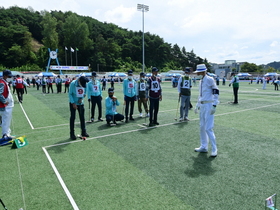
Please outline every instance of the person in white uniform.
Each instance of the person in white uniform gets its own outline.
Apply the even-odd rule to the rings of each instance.
[[[14,102],[12,94],[8,85],[9,79],[10,78],[12,77],[12,74],[10,70],[4,70],[3,73],[3,77],[0,81],[0,114],[2,117],[2,138],[4,138],[6,136],[10,137],[11,135],[11,131],[10,126],[12,118],[12,113],[14,105]]]
[[[212,148],[211,157],[216,157],[218,151],[216,143],[216,138],[213,130],[214,126],[214,114],[216,110],[216,107],[219,102],[219,90],[213,78],[206,74],[207,70],[205,64],[198,64],[195,72],[200,79],[199,86],[199,94],[198,101],[195,110],[196,114],[200,109],[200,147],[195,148],[195,152],[208,152],[208,144],[210,139]]]

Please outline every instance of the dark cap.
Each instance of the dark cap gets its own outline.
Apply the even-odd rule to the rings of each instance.
[[[128,70],[127,74],[128,73],[129,74],[133,74],[133,71],[132,70]]]
[[[185,72],[190,72],[190,67],[186,67],[184,71]]]
[[[114,92],[114,88],[108,88],[108,93],[110,93]]]
[[[12,76],[12,75],[11,71],[7,69],[8,70],[4,70],[3,72],[3,76],[13,77]]]
[[[141,72],[140,75],[141,76],[143,77],[147,75],[143,72]]]
[[[93,77],[97,77],[97,75],[95,71],[93,71],[92,74]]]
[[[80,76],[82,77],[79,77],[79,81],[81,85],[81,86],[85,88],[86,87],[86,83],[90,81],[84,76]]]
[[[155,67],[153,67],[152,70],[152,72],[157,71],[159,70]]]

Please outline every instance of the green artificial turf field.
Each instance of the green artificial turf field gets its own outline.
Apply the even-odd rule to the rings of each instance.
[[[164,82],[163,87],[163,100],[160,104],[159,121],[160,125],[155,127],[144,127],[145,118],[140,118],[136,105],[134,111],[135,122],[121,123],[114,127],[108,127],[105,122],[86,123],[87,131],[90,136],[86,141],[77,140],[72,142],[69,138],[69,120],[70,114],[67,94],[44,94],[31,87],[25,95],[22,105],[15,103],[11,128],[13,135],[20,136],[25,135],[30,144],[20,149],[11,149],[10,145],[0,147],[1,175],[1,190],[0,197],[9,209],[37,210],[42,209],[83,209],[87,210],[98,209],[211,209],[215,210],[224,209],[264,209],[264,202],[266,198],[279,191],[279,173],[278,164],[280,160],[279,149],[279,119],[280,91],[274,91],[274,86],[268,84],[266,90],[262,90],[262,85],[241,82],[239,93],[239,105],[228,104],[232,99],[232,88],[220,85],[220,100],[215,117],[215,132],[218,148],[218,158],[209,158],[210,154],[195,153],[194,148],[199,146],[199,116],[190,110],[189,117],[191,121],[182,123],[175,121],[178,101],[177,89],[171,87],[171,82]],[[115,94],[123,104],[122,85],[116,84]],[[198,92],[198,86],[192,88],[192,103],[195,107]],[[89,106],[86,99],[85,108],[85,119],[89,119]],[[80,134],[78,115],[76,122],[76,134]],[[121,114],[123,110],[122,104],[118,109]],[[103,98],[107,97],[107,92],[103,92]],[[104,109],[104,99],[102,104]]]

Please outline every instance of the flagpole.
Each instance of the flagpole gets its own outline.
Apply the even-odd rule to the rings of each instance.
[[[67,55],[66,50],[67,52],[67,47],[65,47],[65,57],[66,67],[67,65]]]
[[[77,47],[76,50],[76,66],[78,66],[77,51]]]
[[[70,47],[70,51],[71,61],[71,67],[72,65],[72,47]]]

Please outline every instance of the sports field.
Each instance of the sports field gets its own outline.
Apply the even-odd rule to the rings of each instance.
[[[144,127],[145,118],[140,118],[136,105],[134,113],[135,122],[121,123],[114,127],[107,127],[106,122],[87,123],[87,131],[90,136],[86,141],[77,140],[72,142],[69,138],[69,120],[70,114],[67,94],[44,94],[32,87],[28,89],[22,104],[15,103],[12,125],[12,134],[18,136],[26,135],[29,145],[19,149],[13,149],[9,146],[0,147],[1,174],[0,197],[9,209],[17,209],[21,208],[25,210],[52,209],[67,210],[71,209],[96,210],[107,209],[118,210],[145,209],[150,210],[175,209],[206,209],[213,210],[232,209],[236,210],[255,209],[264,209],[265,199],[275,193],[279,193],[280,173],[279,165],[280,159],[279,147],[280,143],[279,131],[280,101],[280,91],[274,91],[274,86],[268,84],[266,90],[262,90],[262,85],[241,82],[239,92],[239,105],[228,104],[232,99],[232,88],[220,85],[220,100],[215,117],[215,130],[218,148],[218,158],[209,158],[210,154],[195,153],[194,148],[199,146],[199,117],[191,110],[189,114],[190,122],[175,122],[178,97],[177,89],[171,87],[171,82],[163,83],[163,100],[160,104],[159,121],[160,125],[155,127]],[[115,84],[115,94],[123,104],[122,85]],[[195,107],[198,92],[198,86],[192,88],[192,103]],[[89,119],[89,106],[87,100],[85,104],[86,111],[85,118]],[[77,119],[76,134],[80,134],[79,120]],[[103,92],[103,108],[107,92]],[[117,109],[121,114],[123,109],[122,105]]]

